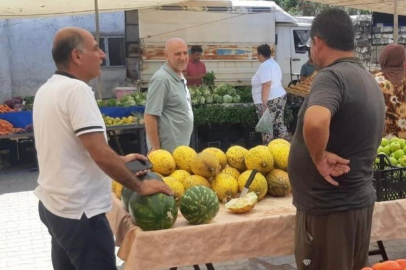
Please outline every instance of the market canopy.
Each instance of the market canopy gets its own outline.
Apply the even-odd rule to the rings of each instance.
[[[342,6],[352,8],[377,12],[383,13],[394,14],[395,8],[395,2],[397,2],[397,9],[399,15],[406,15],[406,1],[388,0],[310,0],[308,1],[337,6]]]
[[[24,18],[35,17],[58,16],[65,15],[95,13],[95,2],[92,0],[8,0],[10,1],[4,0],[0,2],[0,19]],[[164,5],[168,5],[176,3],[183,2],[182,0],[98,0],[98,8],[100,12],[108,12],[128,10],[148,8]]]

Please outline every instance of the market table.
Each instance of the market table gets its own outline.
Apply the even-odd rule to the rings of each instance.
[[[251,212],[241,215],[229,213],[222,204],[219,213],[215,219],[209,224],[195,226],[189,225],[179,212],[178,218],[173,228],[166,230],[144,232],[132,223],[131,217],[120,200],[113,193],[113,209],[106,214],[116,239],[116,245],[119,246],[118,257],[126,262],[124,270],[141,270],[166,268],[244,259],[258,257],[285,255],[293,254],[294,228],[296,211],[292,203],[292,197],[278,198],[268,197],[261,201]],[[371,241],[397,239],[406,239],[406,199],[376,203],[374,214]]]

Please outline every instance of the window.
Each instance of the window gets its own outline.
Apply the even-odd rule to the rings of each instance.
[[[117,66],[125,66],[125,52],[124,37],[120,36],[102,36],[104,37],[100,37],[99,44],[100,48],[104,51],[106,55],[106,59],[103,62],[102,66],[112,67]]]
[[[295,47],[295,52],[298,53],[302,54],[307,53],[310,45],[309,41],[310,39],[310,30],[293,30],[294,43]]]

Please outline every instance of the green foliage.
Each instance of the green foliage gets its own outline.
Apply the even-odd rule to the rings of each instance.
[[[244,126],[255,126],[258,120],[255,109],[254,105],[250,106],[231,106],[227,107],[220,105],[213,105],[209,106],[201,106],[193,108],[194,114],[194,121],[196,126],[210,125],[217,124],[241,124]]]

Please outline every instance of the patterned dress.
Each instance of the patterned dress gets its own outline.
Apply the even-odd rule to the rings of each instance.
[[[268,145],[271,140],[278,138],[289,140],[289,134],[286,126],[284,122],[284,112],[287,99],[287,95],[274,99],[267,101],[267,105],[272,113],[273,111],[274,119],[272,120],[273,126],[273,133],[262,133],[262,141],[264,145]],[[265,111],[263,104],[255,104],[257,114],[259,119],[260,119]]]
[[[397,85],[393,85],[390,81],[385,78],[384,74],[380,72],[380,73],[375,74],[375,78],[379,85],[383,93],[385,101],[385,114],[386,112],[385,121],[385,127],[383,136],[393,135],[402,138],[406,139],[406,97],[405,93],[406,89],[406,77]]]

